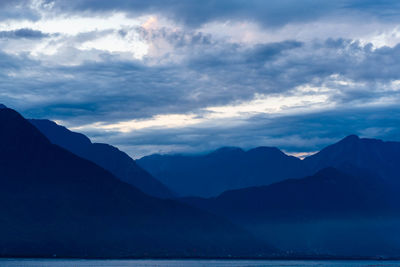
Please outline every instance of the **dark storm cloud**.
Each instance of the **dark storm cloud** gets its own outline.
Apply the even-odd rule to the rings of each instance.
[[[159,65],[149,65],[140,61],[122,61],[111,54],[103,53],[103,62],[86,62],[77,66],[51,66],[23,57],[1,55],[8,62],[0,65],[2,69],[0,93],[28,115],[32,117],[47,117],[50,113],[53,118],[67,120],[74,124],[84,124],[99,121],[116,121],[145,118],[160,114],[195,112],[201,116],[201,109],[210,106],[224,105],[253,99],[255,94],[271,95],[276,94],[290,96],[297,86],[307,85],[317,88],[324,86],[329,87],[332,91],[329,101],[341,106],[367,103],[383,97],[396,100],[399,96],[399,91],[390,88],[391,82],[400,78],[400,45],[392,48],[385,47],[373,50],[369,47],[345,40],[331,41],[308,44],[292,41],[255,46],[251,48],[228,44],[212,45],[204,44],[194,51],[188,44],[188,55],[182,62]],[[350,80],[349,85],[337,84],[331,75],[339,75],[339,79]]]
[[[351,1],[346,1],[344,7],[350,9],[354,11],[369,12],[367,13],[375,14],[375,16],[384,17],[388,19],[394,18],[399,16],[399,11],[400,5],[399,1],[395,0],[382,0],[378,1],[374,0],[355,0]]]
[[[384,43],[393,44],[398,38],[393,30],[400,19],[400,1],[346,0],[331,1],[309,0],[184,0],[113,0],[51,0],[39,1],[17,0],[0,0],[0,21],[8,19],[36,21],[42,17],[52,23],[52,19],[75,17],[88,17],[105,18],[115,12],[122,12],[132,16],[155,14],[181,24],[176,27],[161,19],[158,24],[150,28],[128,25],[88,30],[73,34],[48,34],[34,28],[46,29],[48,25],[40,26],[33,24],[17,30],[4,22],[0,34],[0,102],[18,110],[28,117],[64,120],[71,126],[79,126],[97,122],[114,123],[126,120],[145,119],[162,114],[193,114],[201,119],[211,114],[204,109],[211,106],[234,105],[253,100],[255,96],[273,97],[277,95],[285,97],[319,96],[328,90],[324,113],[305,102],[303,111],[284,115],[264,114],[232,118],[175,128],[151,128],[122,133],[94,130],[89,133],[100,141],[118,145],[135,155],[135,151],[149,151],[155,147],[186,151],[205,151],[225,145],[236,145],[246,148],[262,145],[273,145],[289,151],[314,151],[349,134],[398,140],[400,111],[396,105],[400,99],[400,45],[378,47],[366,43],[371,36],[382,38]],[[102,38],[111,38],[129,45],[137,37],[149,46],[149,51],[142,60],[133,59],[129,52],[110,52],[100,50],[103,44],[94,49],[83,46],[88,42],[99,44]],[[341,32],[321,34],[321,29],[333,29],[336,23],[346,39],[324,39],[330,36],[342,36]],[[309,28],[297,35],[291,27],[298,31],[310,21],[318,28],[308,36]],[[230,30],[243,21],[255,22],[262,27],[248,23],[230,38]],[[205,29],[205,23],[216,22],[231,22],[226,29],[220,25]],[[355,28],[365,22],[371,23],[371,35],[367,32]],[[251,34],[249,40],[240,40],[241,33]],[[218,27],[224,32],[218,37]],[[362,38],[362,43],[353,38]]]
[[[291,21],[305,20],[309,20],[330,11],[332,7],[337,6],[325,2],[314,0],[299,1],[289,0],[273,0],[269,1],[253,0],[217,0],[195,1],[163,0],[154,0],[142,1],[138,0],[126,1],[121,0],[111,1],[98,1],[91,0],[77,1],[73,0],[68,2],[55,0],[55,8],[62,10],[85,11],[103,12],[112,11],[129,11],[134,14],[161,13],[172,19],[192,26],[196,26],[214,20],[228,20],[233,18],[257,20],[274,25],[284,24]]]
[[[314,151],[348,134],[354,133],[394,140],[399,135],[398,120],[400,113],[395,107],[348,109],[358,105],[362,106],[381,98],[387,98],[383,104],[400,99],[400,90],[393,89],[391,83],[400,79],[400,45],[375,49],[370,45],[362,45],[354,40],[338,39],[309,42],[288,41],[248,46],[218,41],[207,35],[198,35],[187,32],[170,32],[164,28],[156,33],[141,33],[153,42],[160,38],[168,41],[176,54],[185,56],[176,62],[169,55],[165,56],[168,60],[162,64],[147,64],[153,59],[135,60],[123,60],[115,54],[102,52],[99,61],[85,61],[81,64],[69,66],[47,64],[23,54],[19,56],[0,53],[0,96],[1,102],[22,112],[27,117],[63,120],[76,126],[102,121],[110,123],[134,119],[147,119],[158,114],[193,113],[201,118],[205,114],[204,107],[225,105],[254,99],[255,94],[292,96],[298,86],[306,85],[317,88],[328,87],[332,91],[326,104],[335,103],[335,109],[326,113],[301,112],[296,116],[276,117],[264,114],[252,117],[239,126],[229,126],[229,119],[221,125],[189,126],[179,129],[145,129],[126,134],[95,131],[89,134],[99,141],[115,144],[135,155],[135,150],[146,151],[146,146],[168,147],[188,151],[205,151],[224,145],[236,145],[247,148],[259,145],[276,145],[288,151]],[[75,38],[91,39],[95,31]],[[350,82],[338,84],[337,79]]]
[[[30,39],[39,39],[49,37],[49,34],[47,34],[37,30],[27,29],[29,28],[24,28],[22,29],[15,30],[9,31],[0,31],[0,38],[17,39],[21,38]]]
[[[271,0],[267,1],[261,0],[205,0],[201,1],[193,0],[149,0],[145,1],[139,0],[116,0],[112,1],[104,0],[45,0],[41,1],[21,0],[5,0],[0,2],[0,20],[10,18],[36,20],[41,17],[40,9],[48,10],[53,14],[75,15],[79,13],[87,14],[92,13],[102,14],[117,11],[127,12],[133,16],[151,14],[159,14],[190,27],[197,27],[206,23],[216,21],[235,21],[239,20],[254,21],[262,25],[270,27],[277,27],[292,23],[317,21],[322,18],[328,18],[334,21],[346,19],[351,20],[363,20],[367,18],[391,22],[400,20],[400,3],[395,0],[383,0],[379,1],[369,0],[344,0],[330,1],[308,0]]]
[[[22,66],[23,62],[22,57],[17,57],[0,51],[0,75],[3,77],[5,77],[7,71],[12,70],[20,69]]]
[[[259,67],[259,65],[272,60],[288,50],[300,47],[302,43],[294,42],[282,42],[284,43],[257,46],[253,49],[249,50],[234,46],[229,49],[225,46],[216,51],[203,52],[208,49],[200,46],[190,58],[179,64],[174,64],[163,66],[148,66],[142,62],[116,60],[112,55],[104,55],[104,63],[88,62],[79,66],[43,68],[40,72],[47,73],[47,78],[38,77],[36,85],[35,79],[31,79],[30,92],[38,91],[37,93],[53,100],[40,103],[27,111],[32,117],[41,117],[48,113],[61,119],[79,120],[81,124],[100,120],[111,121],[138,118],[146,118],[159,114],[197,111],[209,105],[217,105],[224,104],[237,100],[250,100],[254,94],[263,90],[257,83],[264,79],[262,73],[256,73],[245,79],[242,75]],[[277,90],[273,88],[265,88],[266,92]],[[187,43],[187,49],[192,50],[192,45]],[[64,79],[66,75],[74,79]],[[202,79],[206,75],[211,79]],[[202,43],[207,47],[209,42]],[[180,41],[178,46],[183,46]],[[258,55],[260,59],[256,61]]]
[[[211,21],[244,20],[256,21],[264,25],[274,27],[290,23],[314,21],[324,16],[338,17],[348,17],[352,20],[357,13],[361,18],[366,15],[383,19],[399,19],[400,14],[398,1],[375,1],[347,0],[329,1],[307,0],[300,1],[296,0],[207,0],[201,1],[191,0],[187,1],[175,0],[146,0],[148,1],[134,0],[129,1],[119,0],[110,1],[102,0],[74,0],[68,1],[57,0],[48,2],[55,2],[54,8],[62,12],[68,11],[73,12],[85,12],[90,11],[94,12],[127,11],[135,15],[154,13],[160,13],[174,20],[190,26],[197,26]]]
[[[143,151],[152,146],[189,151],[205,151],[224,145],[236,145],[247,148],[259,145],[274,145],[289,151],[314,151],[347,135],[354,133],[367,136],[396,140],[399,135],[399,111],[395,104],[400,98],[400,45],[377,47],[353,39],[301,40],[279,37],[280,42],[260,41],[256,44],[246,44],[214,36],[216,29],[204,33],[195,28],[214,21],[254,21],[262,25],[275,28],[268,31],[269,35],[282,25],[326,20],[330,23],[357,21],[395,22],[399,20],[400,3],[396,1],[342,0],[336,1],[298,0],[240,0],[179,1],[175,0],[121,1],[84,0],[31,2],[27,1],[0,1],[0,20],[9,18],[35,20],[41,17],[41,10],[52,18],[61,15],[65,18],[74,15],[105,17],[116,11],[126,12],[130,15],[159,14],[189,27],[172,27],[159,25],[155,28],[132,26],[61,35],[56,38],[34,29],[4,30],[0,32],[0,39],[5,46],[0,55],[0,102],[18,110],[29,117],[63,120],[73,127],[101,121],[109,123],[135,119],[146,119],[162,114],[194,114],[200,118],[210,115],[204,108],[212,106],[234,105],[253,100],[255,96],[273,97],[277,95],[287,97],[318,96],[328,89],[327,109],[322,113],[304,104],[308,109],[289,116],[261,114],[250,117],[229,119],[178,128],[136,130],[130,133],[102,132],[98,129],[90,133],[99,140],[118,145],[135,155],[137,149]],[[83,48],[82,44],[108,37],[132,38],[137,35],[150,46],[150,51],[141,61],[117,52]],[[43,40],[43,49],[57,48],[36,58],[29,53],[29,44]],[[20,47],[20,53],[13,51],[13,46]],[[310,88],[301,91],[301,86]]]
[[[38,20],[40,17],[40,13],[31,6],[32,1],[28,0],[0,0],[0,22],[1,20],[10,19],[19,19]]]

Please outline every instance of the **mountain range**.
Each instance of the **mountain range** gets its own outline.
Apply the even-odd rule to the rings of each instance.
[[[400,257],[400,143],[363,138],[351,135],[303,160],[287,155],[275,147],[260,147],[246,151],[233,147],[225,147],[205,155],[151,155],[135,161],[123,152],[110,145],[93,143],[84,135],[73,132],[48,120],[26,120],[15,111],[0,104],[0,256],[121,257],[291,257],[295,256],[368,257]]]
[[[305,176],[307,173],[302,167],[302,163],[300,159],[285,154],[277,148],[269,147],[260,147],[247,151],[234,147],[225,147],[205,155],[150,155],[137,160],[138,165],[145,169],[175,192],[181,196],[199,196],[206,197],[215,196],[227,190],[243,188],[253,186],[270,184],[288,178]]]
[[[131,185],[121,181],[110,172],[92,162],[78,156],[51,142],[38,130],[13,109],[0,108],[0,256],[17,257],[103,257],[215,257],[268,255],[275,251],[243,230],[224,219],[204,211],[173,200],[164,200],[149,196]]]
[[[247,151],[233,147],[220,149],[205,155],[150,155],[137,160],[138,164],[182,197],[189,196],[211,197],[219,195],[225,191],[255,186],[267,185],[287,179],[309,176],[327,167],[335,167],[339,169],[343,166],[349,165],[366,170],[394,183],[399,183],[400,161],[400,142],[386,142],[375,139],[360,138],[354,135],[350,135],[337,143],[329,146],[303,160],[286,154],[274,147],[259,147]]]
[[[253,187],[225,192],[217,197],[207,199],[195,197],[180,199],[189,204],[225,217],[282,250],[315,255],[339,255],[354,256],[383,255],[400,256],[400,190],[378,177],[352,166],[343,167],[347,172],[331,167],[325,168],[313,175],[299,179],[290,179],[267,186]]]
[[[367,257],[371,255],[400,256],[400,143],[371,139],[350,135],[336,143],[325,148],[319,152],[302,160],[287,155],[275,148],[261,147],[247,151],[236,148],[224,148],[206,155],[191,156],[179,155],[154,155],[142,158],[138,163],[182,196],[181,201],[226,218],[283,251],[309,255],[334,255]],[[234,181],[220,183],[230,179]]]

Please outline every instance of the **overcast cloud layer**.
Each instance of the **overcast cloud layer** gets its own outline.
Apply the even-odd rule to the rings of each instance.
[[[87,134],[96,141],[110,143],[136,157],[152,153],[184,152],[189,153],[205,152],[223,146],[238,146],[249,148],[261,145],[277,146],[289,153],[311,153],[350,134],[400,141],[400,3],[396,1],[351,1],[281,0],[277,1],[247,0],[229,0],[182,1],[174,0],[124,1],[74,1],[3,1],[0,6],[0,102],[21,112],[27,117],[52,119],[73,129]]]

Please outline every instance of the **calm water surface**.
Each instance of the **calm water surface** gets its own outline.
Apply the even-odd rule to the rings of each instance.
[[[0,259],[0,267],[73,267],[92,267],[96,266],[105,267],[125,267],[129,266],[146,267],[152,266],[155,267],[181,267],[185,266],[192,267],[258,267],[268,266],[266,267],[277,267],[281,266],[286,267],[351,267],[400,267],[400,261],[279,261],[237,260],[233,261],[229,260],[60,260],[26,259]]]

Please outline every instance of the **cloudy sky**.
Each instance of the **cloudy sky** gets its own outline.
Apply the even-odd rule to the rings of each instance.
[[[136,158],[151,153],[190,152],[204,152],[223,146],[237,146],[248,148],[262,145],[276,146],[291,154],[311,153],[349,134],[400,141],[400,2],[396,0],[344,0],[330,1],[308,0],[112,0],[0,0],[0,102],[19,111],[28,118],[49,118],[76,131],[85,133],[95,141],[113,144]]]

